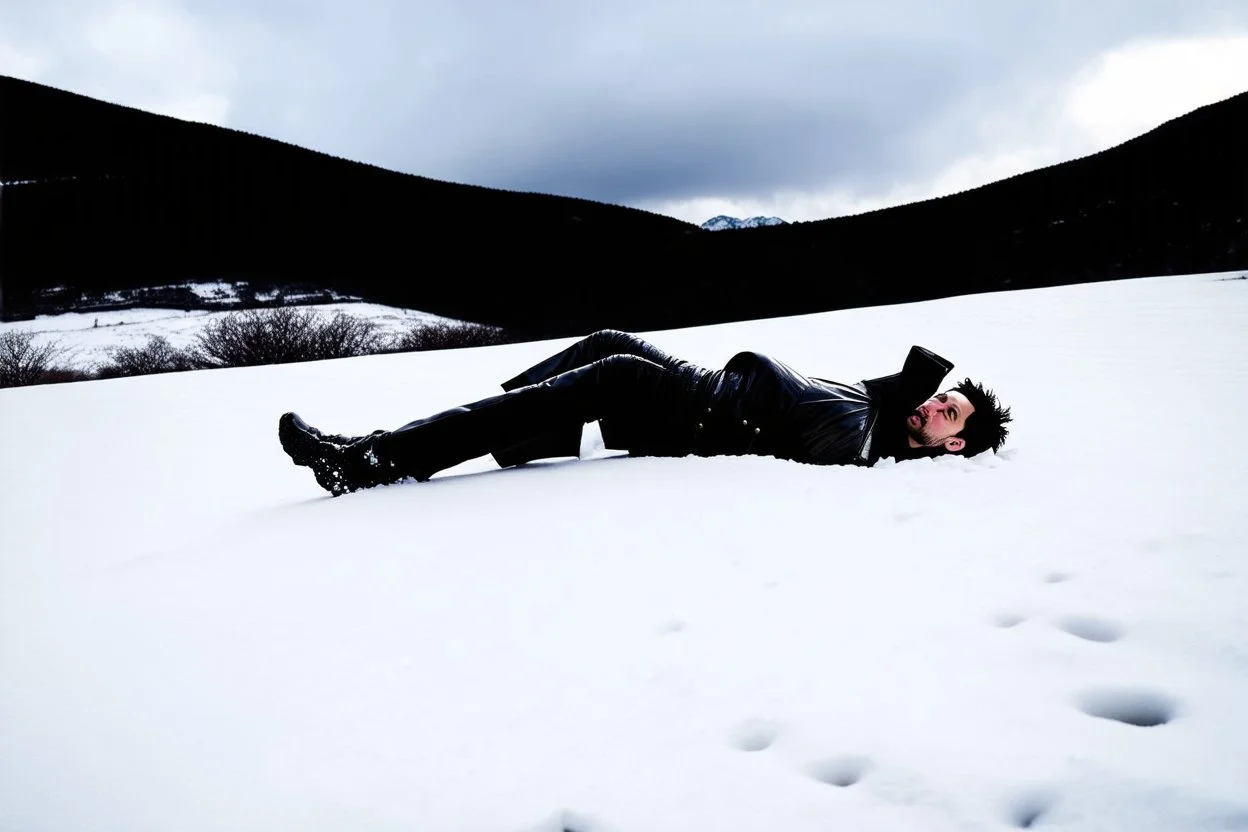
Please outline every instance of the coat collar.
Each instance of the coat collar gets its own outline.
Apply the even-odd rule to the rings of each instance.
[[[941,382],[953,367],[952,363],[928,349],[916,345],[912,347],[900,372],[887,376],[863,380],[861,384],[872,400],[873,422],[864,451],[866,461],[871,463],[884,456],[903,458],[909,450],[903,425],[904,418],[939,390]]]

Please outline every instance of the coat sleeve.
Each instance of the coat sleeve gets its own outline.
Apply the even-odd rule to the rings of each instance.
[[[911,349],[903,366],[902,375],[914,375],[922,386],[934,388],[938,386],[946,375],[953,369],[954,364],[931,350],[915,345]]]
[[[895,374],[866,380],[862,382],[874,399],[887,404],[889,410],[907,412],[918,406],[937,391],[943,379],[955,365],[932,350],[916,345],[911,347],[901,371]]]

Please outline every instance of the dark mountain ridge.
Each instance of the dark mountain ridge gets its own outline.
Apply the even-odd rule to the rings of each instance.
[[[0,206],[0,281],[6,314],[21,314],[49,286],[105,288],[215,279],[307,285],[544,336],[576,334],[606,326],[641,331],[917,300],[977,292],[1155,275],[1248,268],[1248,92],[1194,111],[1112,149],[944,197],[848,217],[714,233],[661,215],[572,197],[514,192],[439,181],[354,162],[243,132],[164,117],[11,78],[0,78],[0,183]]]

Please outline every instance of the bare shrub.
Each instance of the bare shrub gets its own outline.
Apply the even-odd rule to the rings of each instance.
[[[317,358],[337,358],[373,354],[384,350],[386,339],[375,322],[339,312],[327,320],[322,320],[314,332],[310,346]]]
[[[329,320],[312,310],[281,307],[272,309],[254,309],[231,313],[207,325],[198,335],[194,356],[203,366],[216,367],[254,366],[357,356],[381,351],[384,341],[374,322],[338,312]]]
[[[264,365],[299,360],[307,340],[307,330],[315,323],[312,313],[288,309],[266,310],[252,309],[228,314],[206,325],[197,336],[196,352],[207,365],[219,367]]]
[[[35,345],[33,332],[11,331],[0,333],[0,388],[22,386],[74,380],[75,372],[58,365],[66,352],[58,341],[49,341],[41,345]]]
[[[479,324],[442,321],[428,321],[416,324],[407,331],[393,337],[390,347],[391,352],[409,352],[497,345],[515,342],[502,328]]]
[[[121,348],[114,353],[110,362],[97,371],[97,378],[107,378],[184,371],[198,368],[199,363],[191,351],[174,348],[164,336],[152,336],[144,346]]]

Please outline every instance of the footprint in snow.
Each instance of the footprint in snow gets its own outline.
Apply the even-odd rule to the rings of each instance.
[[[844,755],[814,762],[807,767],[807,773],[816,780],[826,784],[842,788],[851,786],[862,780],[872,766],[870,759],[860,755]]]
[[[755,718],[744,721],[733,731],[729,741],[731,746],[741,751],[754,752],[765,750],[774,743],[779,733],[779,725],[773,720]]]
[[[1151,727],[1166,724],[1174,719],[1178,710],[1178,703],[1173,697],[1147,689],[1131,687],[1103,687],[1088,690],[1075,697],[1074,703],[1078,709],[1090,716],[1111,720],[1138,727]]]
[[[563,809],[555,812],[541,823],[525,828],[525,832],[608,832],[612,828],[593,817],[573,810]]]
[[[1112,620],[1086,615],[1069,615],[1058,619],[1054,623],[1060,629],[1074,636],[1091,642],[1111,643],[1120,639],[1123,634],[1123,628]]]
[[[1006,809],[1006,820],[1017,829],[1032,829],[1044,816],[1050,812],[1056,803],[1056,798],[1054,794],[1046,790],[1032,790],[1017,794],[1008,801]]]
[[[1011,628],[1027,620],[1026,616],[1014,612],[1002,611],[993,616],[992,623],[996,626],[1002,628]]]

